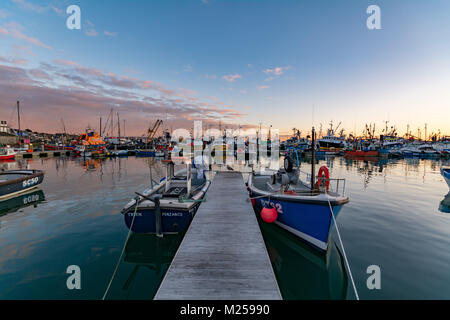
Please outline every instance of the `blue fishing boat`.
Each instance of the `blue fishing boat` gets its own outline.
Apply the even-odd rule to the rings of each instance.
[[[300,170],[298,161],[295,171],[291,157],[285,157],[284,167],[273,174],[258,174],[254,172],[249,175],[248,187],[252,203],[256,211],[260,213],[264,221],[275,224],[302,239],[314,247],[323,251],[327,251],[330,232],[333,225],[333,213],[335,219],[344,205],[349,202],[349,198],[345,196],[345,179],[330,179],[328,169],[324,166],[319,169],[318,176],[305,173]],[[315,157],[313,153],[312,172],[314,172]]]
[[[153,150],[141,150],[137,149],[136,152],[136,156],[139,157],[153,157],[155,156],[155,152],[157,151]]]
[[[450,167],[442,167],[440,171],[443,176],[449,187],[450,189]]]
[[[40,170],[9,170],[11,171],[0,172],[0,200],[6,198],[26,192],[36,187],[42,183],[44,176],[44,172]]]
[[[174,173],[174,163],[170,160],[162,160],[166,165],[166,178],[164,178],[157,184],[145,190],[141,193],[136,193],[138,196],[131,200],[122,210],[127,227],[136,233],[155,233],[159,235],[175,233],[181,232],[186,230],[204,198],[211,182],[208,175],[202,167],[192,168],[190,164],[184,169]]]

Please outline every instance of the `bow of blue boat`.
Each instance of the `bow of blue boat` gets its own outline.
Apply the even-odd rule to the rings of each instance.
[[[441,173],[447,183],[450,189],[450,167],[442,167],[441,169]]]

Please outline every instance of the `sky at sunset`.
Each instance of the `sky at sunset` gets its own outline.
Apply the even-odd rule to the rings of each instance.
[[[450,0],[335,1],[201,0],[166,1],[119,0],[0,0],[0,118],[17,127],[16,100],[21,100],[22,127],[39,131],[62,132],[62,118],[69,132],[81,132],[89,125],[97,129],[100,116],[105,122],[112,107],[126,123],[126,134],[139,136],[145,133],[149,125],[159,118],[168,129],[191,128],[194,120],[203,120],[204,126],[221,124],[225,127],[271,125],[283,134],[291,133],[294,126],[306,134],[313,125],[327,127],[331,119],[350,132],[361,133],[366,123],[375,123],[379,130],[387,119],[403,133],[409,123],[414,134],[427,123],[429,133],[440,129],[442,134],[450,134]],[[66,26],[66,8],[73,3],[81,8],[81,30],[69,30]],[[377,4],[381,10],[381,30],[369,30],[366,26],[367,6]]]

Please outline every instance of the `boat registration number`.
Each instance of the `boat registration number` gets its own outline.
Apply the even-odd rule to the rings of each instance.
[[[261,199],[261,205],[264,207],[271,207],[276,208],[276,209],[279,214],[283,214],[283,209],[281,204],[279,203],[275,203],[269,200],[265,200]]]
[[[39,179],[40,178],[36,177],[31,179],[25,180],[23,182],[23,187],[26,187],[31,186],[37,183]]]

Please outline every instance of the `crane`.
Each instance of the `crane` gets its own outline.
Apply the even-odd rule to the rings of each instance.
[[[162,120],[158,119],[157,120],[152,128],[149,127],[147,134],[147,143],[153,139],[157,131],[163,122]]]

